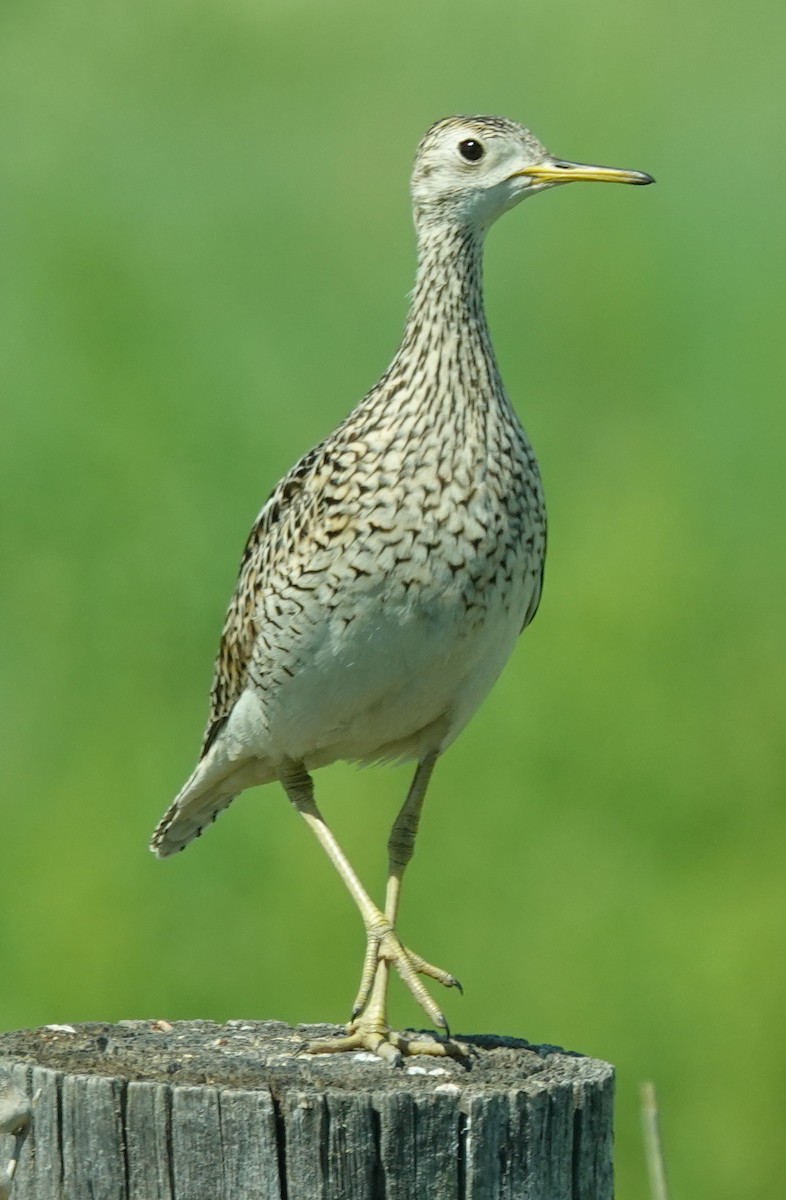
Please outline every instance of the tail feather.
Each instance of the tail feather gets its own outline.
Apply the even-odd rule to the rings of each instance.
[[[227,808],[237,794],[249,786],[267,781],[260,777],[259,763],[254,760],[234,765],[222,773],[216,771],[210,752],[200,763],[164,814],[155,830],[150,843],[150,850],[160,858],[167,857],[185,848],[191,841],[200,836],[204,828],[213,822],[221,811]]]
[[[150,849],[161,859],[184,849],[191,841],[200,836],[204,828],[215,820],[219,813],[228,806],[237,793],[224,794],[219,786],[215,786],[195,799],[185,807],[181,806],[181,793],[165,812],[155,830],[150,843]]]

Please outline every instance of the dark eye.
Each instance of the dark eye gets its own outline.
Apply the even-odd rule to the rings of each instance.
[[[474,139],[465,139],[459,143],[459,152],[464,159],[469,162],[478,162],[483,156],[485,151],[482,143]]]

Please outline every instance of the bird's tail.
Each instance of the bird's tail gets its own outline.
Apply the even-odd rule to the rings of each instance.
[[[150,850],[160,858],[167,857],[183,849],[194,839],[227,807],[239,792],[254,784],[268,781],[260,776],[259,763],[254,760],[228,765],[224,759],[222,771],[211,750],[201,761],[158,823],[150,843]]]

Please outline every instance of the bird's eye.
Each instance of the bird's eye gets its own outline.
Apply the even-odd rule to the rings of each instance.
[[[469,162],[478,162],[483,156],[485,151],[482,143],[474,139],[465,139],[459,143],[459,152],[464,159]]]

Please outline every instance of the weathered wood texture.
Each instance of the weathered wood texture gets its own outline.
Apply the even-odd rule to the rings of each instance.
[[[302,1052],[306,1039],[337,1032],[331,1027],[235,1021],[222,1026],[206,1022],[131,1022],[58,1027],[0,1035],[0,1059],[21,1089],[35,1099],[33,1128],[20,1157],[12,1200],[447,1200],[612,1200],[613,1069],[605,1063],[512,1039],[476,1036],[457,1039],[467,1052],[466,1062],[434,1058],[411,1059],[398,1071],[365,1054],[310,1056]]]

